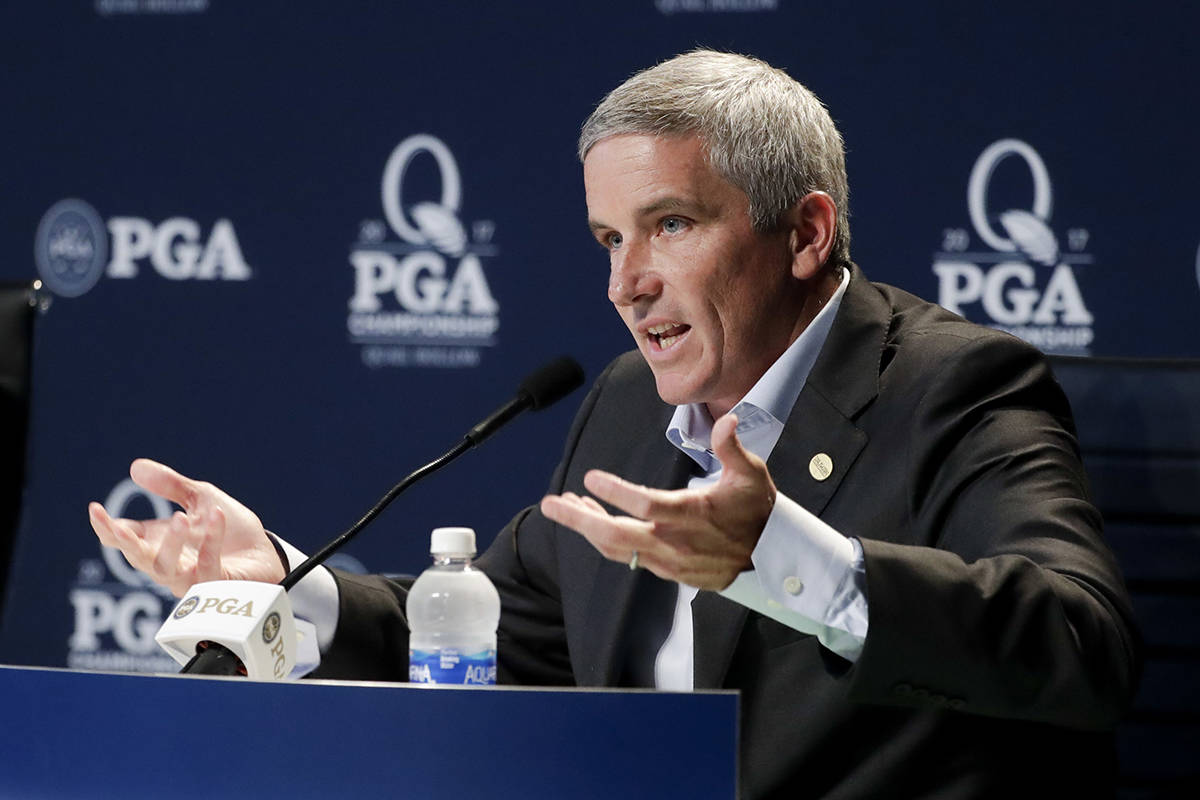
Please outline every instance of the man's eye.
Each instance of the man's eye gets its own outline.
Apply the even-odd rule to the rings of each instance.
[[[610,249],[618,249],[621,245],[623,241],[623,237],[618,233],[610,233],[605,239],[605,245]]]
[[[684,229],[684,223],[681,219],[673,217],[668,217],[663,220],[662,225],[662,229],[665,233],[672,234],[680,232]]]

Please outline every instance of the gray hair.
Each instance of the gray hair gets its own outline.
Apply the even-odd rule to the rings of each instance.
[[[605,138],[624,134],[697,136],[703,141],[710,167],[749,197],[751,222],[760,233],[775,228],[781,215],[811,191],[828,192],[837,208],[837,226],[830,264],[849,264],[848,187],[845,168],[843,139],[825,108],[812,92],[780,70],[752,57],[698,49],[636,73],[604,98],[582,126],[578,149],[581,162],[593,146]]]

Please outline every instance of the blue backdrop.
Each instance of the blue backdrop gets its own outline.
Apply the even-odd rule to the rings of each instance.
[[[131,458],[148,455],[224,487],[299,547],[313,549],[349,525],[395,480],[456,442],[470,425],[508,397],[520,376],[550,355],[572,352],[593,376],[631,342],[605,299],[606,258],[588,236],[574,136],[597,99],[635,70],[698,45],[751,53],[787,70],[825,100],[847,139],[854,257],[872,279],[890,282],[1061,353],[1127,356],[1200,356],[1198,262],[1197,59],[1189,45],[1200,17],[1187,3],[1006,3],[993,9],[917,3],[810,4],[787,0],[611,0],[605,3],[237,3],[226,0],[108,0],[36,3],[25,0],[1,10],[4,193],[0,196],[0,279],[42,279],[47,306],[37,319],[27,488],[0,638],[4,662],[123,669],[172,669],[151,640],[168,599],[142,584],[118,556],[101,550],[86,521],[89,499],[135,517],[169,512],[124,483]],[[400,501],[346,555],[371,571],[417,572],[425,565],[429,529],[448,523],[474,526],[484,546],[513,513],[541,496],[579,396],[559,408],[523,420]]]

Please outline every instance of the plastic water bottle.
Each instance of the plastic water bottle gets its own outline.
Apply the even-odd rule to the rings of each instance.
[[[496,681],[496,635],[500,614],[499,593],[484,573],[472,567],[470,563],[476,552],[474,531],[469,528],[449,527],[435,529],[431,535],[431,554],[435,563],[420,575],[408,594],[406,608],[410,630],[409,681],[416,683],[491,685]]]

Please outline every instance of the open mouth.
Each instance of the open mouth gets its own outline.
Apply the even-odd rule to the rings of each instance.
[[[650,327],[647,332],[653,350],[663,351],[668,350],[680,341],[690,330],[690,326],[674,322],[670,322]]]

